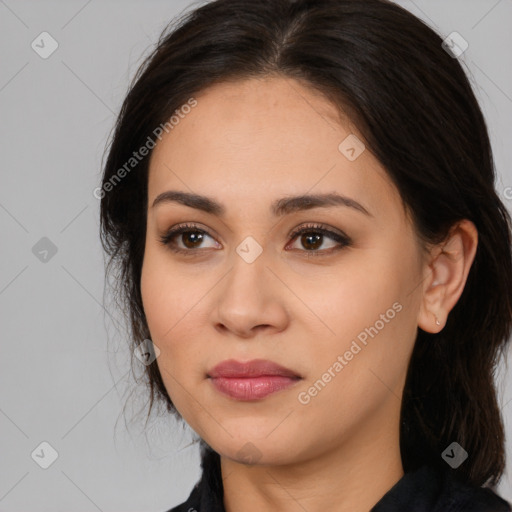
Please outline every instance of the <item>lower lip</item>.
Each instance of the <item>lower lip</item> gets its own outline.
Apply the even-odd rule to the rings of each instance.
[[[226,395],[235,399],[248,401],[261,399],[276,392],[287,388],[298,382],[298,378],[295,379],[283,376],[262,376],[258,377],[243,378],[225,377],[209,378],[217,390]]]

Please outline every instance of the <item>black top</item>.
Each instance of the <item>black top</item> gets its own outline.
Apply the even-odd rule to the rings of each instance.
[[[407,473],[391,488],[369,512],[512,512],[510,504],[498,496],[491,489],[472,486],[464,483],[455,477],[451,469],[443,470],[425,466],[415,471]],[[201,478],[192,490],[187,500],[166,512],[225,512],[223,501],[223,490],[220,465],[220,458],[218,454],[209,449],[203,452],[201,466],[203,470]]]

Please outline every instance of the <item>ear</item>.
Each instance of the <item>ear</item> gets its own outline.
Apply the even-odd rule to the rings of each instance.
[[[472,264],[475,256],[478,242],[478,233],[474,224],[467,218],[455,224],[451,229],[446,241],[432,249],[427,263],[424,268],[423,294],[417,320],[419,327],[426,332],[435,333],[442,331],[449,313],[456,304],[462,293]],[[436,325],[436,316],[440,324]]]

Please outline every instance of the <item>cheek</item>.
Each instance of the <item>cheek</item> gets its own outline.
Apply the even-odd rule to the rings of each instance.
[[[323,336],[316,350],[312,350],[304,356],[310,363],[307,379],[297,392],[298,412],[304,414],[300,417],[305,429],[308,424],[312,431],[320,429],[334,440],[338,434],[364,424],[366,418],[381,407],[399,407],[401,393],[414,340],[414,330],[409,328],[408,313],[404,306],[396,300],[393,304],[390,297],[389,305],[387,300],[383,301],[384,307],[365,308],[363,313],[356,318],[346,314],[339,314],[337,318],[332,317],[332,325],[338,336]]]
[[[196,298],[200,293],[201,280],[197,278],[193,280],[189,279],[177,269],[165,252],[149,245],[146,251],[141,273],[141,293],[144,310],[150,331],[154,338],[165,344],[173,338],[175,332],[182,322],[186,321],[187,313],[198,299]]]
[[[172,402],[182,417],[187,418],[191,413],[186,390],[191,388],[191,373],[185,370],[197,367],[197,361],[189,361],[192,355],[189,351],[190,347],[182,338],[184,320],[186,319],[185,300],[178,300],[183,288],[178,284],[179,293],[173,292],[165,266],[159,265],[157,260],[149,257],[144,262],[141,278],[141,292],[144,310],[152,342],[159,348],[160,352],[156,362],[166,390]]]
[[[410,291],[410,283],[414,281],[415,268],[389,252],[387,256],[375,253],[372,258],[360,258],[355,265],[346,266],[347,270],[322,280],[309,289],[307,305],[318,315],[310,320],[308,316],[304,321],[304,329],[310,329],[308,338],[320,340],[316,343],[309,343],[305,357],[312,362],[308,382],[309,386],[318,380],[330,382],[325,386],[338,391],[331,397],[335,402],[339,396],[346,400],[351,396],[355,398],[361,394],[371,394],[375,385],[386,388],[379,380],[387,383],[392,388],[398,388],[406,370],[416,333],[416,314]]]
[[[294,289],[307,307],[305,311],[307,320],[310,316],[308,310],[314,313],[309,322],[309,327],[316,326],[315,330],[321,329],[321,333],[327,343],[331,340],[337,349],[340,341],[355,336],[367,326],[377,320],[380,314],[391,308],[393,303],[400,299],[400,288],[398,280],[394,276],[394,272],[384,264],[381,258],[362,257],[354,254],[350,260],[346,259],[335,272],[319,274],[307,280],[302,279],[296,282]]]
[[[200,358],[202,353],[199,346],[203,339],[199,331],[202,321],[201,298],[208,292],[208,284],[198,278],[197,273],[191,275],[179,271],[163,252],[148,247],[141,273],[141,293],[144,310],[152,341],[161,350],[157,362],[165,385],[172,399],[180,393],[180,384],[187,388],[204,377],[205,368]]]

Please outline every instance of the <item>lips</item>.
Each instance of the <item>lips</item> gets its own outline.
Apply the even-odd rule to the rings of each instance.
[[[271,394],[293,386],[302,378],[296,372],[268,360],[253,360],[245,363],[232,360],[222,362],[209,371],[208,376],[215,389],[224,395],[236,400],[247,401],[260,400]]]
[[[296,372],[268,360],[257,359],[246,362],[240,362],[232,359],[221,362],[208,372],[208,376],[212,378],[224,377],[229,378],[243,378],[269,376],[280,376],[295,379],[302,378]]]

